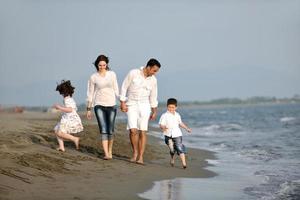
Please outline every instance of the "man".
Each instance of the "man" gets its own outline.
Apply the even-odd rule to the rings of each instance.
[[[120,105],[121,111],[127,113],[127,127],[129,130],[129,135],[133,152],[132,158],[130,160],[131,162],[135,162],[138,164],[144,164],[143,157],[147,140],[146,133],[148,129],[148,124],[149,120],[155,120],[157,113],[157,107],[158,103],[157,98],[157,81],[154,75],[158,72],[161,66],[157,60],[152,58],[148,61],[147,65],[140,68],[131,70],[127,75],[122,85],[120,97]]]

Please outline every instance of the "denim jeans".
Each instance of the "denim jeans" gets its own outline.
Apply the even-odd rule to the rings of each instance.
[[[95,114],[98,124],[102,139],[103,140],[109,140],[113,139],[114,126],[117,110],[114,106],[109,107],[97,105],[94,108]]]
[[[186,149],[185,147],[182,143],[182,136],[177,137],[173,138],[171,137],[165,136],[165,142],[168,146],[170,150],[170,155],[173,156],[177,152],[178,156],[179,155],[182,153],[186,153]]]

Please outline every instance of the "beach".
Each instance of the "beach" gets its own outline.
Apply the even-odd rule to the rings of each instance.
[[[178,156],[176,162],[175,167],[170,167],[168,149],[166,145],[161,145],[161,139],[149,136],[145,154],[145,166],[129,162],[131,154],[131,149],[125,123],[119,122],[116,125],[113,155],[113,160],[102,160],[103,153],[99,138],[99,131],[94,119],[88,122],[83,115],[81,117],[83,121],[84,131],[79,134],[80,138],[80,151],[75,150],[74,144],[70,142],[65,142],[66,152],[60,152],[55,149],[58,147],[55,136],[52,131],[60,116],[60,113],[25,112],[23,113],[0,113],[0,157],[1,161],[0,168],[0,199],[97,199],[141,199],[137,194],[145,191],[149,189],[153,186],[154,181],[179,178],[206,178],[216,176],[214,172],[205,169],[208,165],[206,159],[215,159],[213,152],[209,151],[189,148],[187,156],[188,169],[182,169]]]
[[[183,117],[183,121],[190,125],[192,129],[192,134],[184,133],[184,144],[190,148],[200,148],[215,152],[218,160],[207,160],[212,165],[206,169],[216,172],[218,176],[206,179],[201,178],[197,179],[181,178],[155,182],[155,185],[141,196],[150,199],[199,199],[198,194],[201,193],[201,199],[225,200],[282,200],[293,200],[300,199],[300,180],[299,161],[300,150],[299,146],[300,140],[300,104],[292,103],[290,104],[268,104],[246,105],[206,107],[198,106],[180,106],[180,112]],[[169,191],[167,198],[161,198],[162,191],[166,190],[167,187]]]

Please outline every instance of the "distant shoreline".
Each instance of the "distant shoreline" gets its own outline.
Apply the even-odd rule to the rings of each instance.
[[[224,107],[247,106],[273,105],[296,104],[300,104],[300,97],[296,96],[292,98],[258,97],[253,97],[246,99],[231,98],[227,98],[217,99],[209,101],[183,101],[179,102],[180,107],[181,106],[185,106],[192,107],[194,106],[207,108]],[[1,105],[0,103],[0,112],[12,112],[16,107],[20,107],[24,109],[24,111],[48,112],[49,112],[51,106],[35,106],[5,105]],[[82,112],[86,110],[86,105],[83,103],[78,105],[78,111]],[[166,102],[159,102],[159,106],[157,107],[161,108],[166,106]]]

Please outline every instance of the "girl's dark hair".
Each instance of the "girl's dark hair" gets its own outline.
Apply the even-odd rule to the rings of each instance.
[[[174,98],[169,98],[167,101],[167,105],[175,105],[177,108],[177,100]]]
[[[73,97],[72,96],[74,92],[75,87],[72,86],[70,80],[64,81],[66,80],[62,80],[60,84],[57,85],[56,90],[56,91],[60,91],[58,92],[65,97],[69,96]]]
[[[109,58],[107,56],[103,55],[99,55],[96,60],[95,59],[94,65],[96,68],[98,72],[99,70],[99,69],[98,65],[100,61],[105,61],[107,65],[107,68],[105,69],[109,70],[108,64],[109,62]]]

